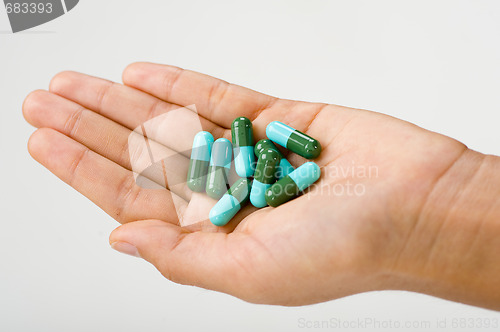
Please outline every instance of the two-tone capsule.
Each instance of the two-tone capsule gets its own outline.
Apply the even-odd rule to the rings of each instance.
[[[234,146],[234,156],[236,173],[241,177],[250,177],[254,174],[255,160],[253,146],[254,142],[253,137],[253,129],[251,121],[245,117],[237,117],[232,123],[231,129],[232,133],[232,142]]]
[[[249,194],[250,192],[251,180],[246,178],[240,178],[231,187],[209,212],[209,218],[212,223],[217,226],[224,226],[231,220],[248,200]]]
[[[267,203],[265,197],[266,190],[276,181],[276,177],[277,169],[281,159],[279,152],[273,149],[266,149],[260,153],[256,167],[254,178],[250,195],[250,201],[255,207],[260,208],[267,206]]]
[[[272,149],[278,152],[281,159],[278,167],[277,178],[280,179],[292,172],[294,169],[293,167],[271,140],[267,139],[262,139],[256,143],[254,150],[256,156],[259,157],[262,152],[267,149]]]
[[[271,207],[276,207],[298,196],[304,190],[318,180],[321,174],[319,166],[313,162],[307,162],[274,184],[266,191],[265,196],[266,201]]]
[[[279,121],[272,121],[266,128],[266,136],[274,142],[307,159],[313,159],[318,157],[321,152],[321,146],[319,141]]]
[[[214,138],[209,132],[201,131],[194,137],[187,179],[187,185],[193,192],[204,192],[206,187],[207,178],[212,146],[214,142]]]
[[[219,199],[229,188],[229,174],[231,166],[232,152],[232,145],[230,141],[224,138],[219,138],[213,143],[206,185],[206,191],[209,196],[215,199]]]

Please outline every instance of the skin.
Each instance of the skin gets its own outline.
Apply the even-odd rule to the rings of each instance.
[[[332,105],[278,99],[201,74],[171,66],[135,62],[123,72],[123,85],[73,72],[63,72],[53,77],[48,91],[38,90],[31,93],[24,102],[23,111],[26,120],[38,129],[29,140],[29,153],[42,165],[87,197],[122,224],[110,234],[110,243],[115,250],[141,257],[151,263],[167,278],[178,283],[192,285],[227,293],[250,302],[292,306],[316,303],[371,290],[398,289],[420,292],[452,300],[500,310],[500,270],[498,260],[500,249],[500,191],[499,158],[474,152],[458,141],[382,114]],[[205,206],[214,205],[206,195],[191,193],[180,185],[175,188],[169,182],[166,189],[149,189],[136,185],[127,140],[132,130],[149,120],[187,105],[195,105],[203,129],[211,132],[215,138],[231,138],[230,128],[233,118],[245,116],[252,120],[256,141],[265,137],[266,124],[279,120],[319,140],[324,148],[321,156],[314,161],[322,168],[322,177],[308,193],[277,208],[256,209],[248,205],[226,227],[216,227],[210,224]],[[173,124],[169,131],[177,137],[176,147],[190,145],[191,141],[182,138],[183,128]],[[377,170],[368,176],[348,172],[354,168]],[[306,161],[296,155],[286,154],[294,167]],[[362,194],[352,194],[354,188],[363,189]],[[158,145],[170,143],[157,137]]]

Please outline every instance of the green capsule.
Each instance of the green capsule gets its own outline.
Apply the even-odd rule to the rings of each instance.
[[[321,146],[319,141],[279,121],[272,121],[266,128],[266,136],[274,142],[307,159],[313,159],[318,157],[321,152]]]
[[[187,185],[193,192],[204,192],[205,190],[210,157],[211,155],[211,151],[214,140],[213,136],[209,133],[205,131],[201,131],[194,137],[187,180]]]
[[[234,152],[235,169],[237,174],[241,177],[251,177],[254,172],[255,157],[253,149],[254,140],[253,139],[253,130],[252,123],[247,117],[238,117],[233,122],[231,127],[232,135],[232,140]]]
[[[209,214],[209,218],[212,223],[217,226],[224,226],[230,221],[248,200],[250,189],[252,181],[246,178],[241,178],[235,182],[227,192],[216,204],[211,210]]]
[[[266,206],[265,194],[267,189],[276,181],[277,169],[281,159],[279,152],[273,149],[267,149],[262,151],[259,157],[257,164],[251,191],[250,198],[251,203],[256,207],[261,208]]]
[[[255,154],[258,158],[262,152],[267,149],[273,149],[279,153],[281,159],[280,163],[278,167],[278,171],[277,178],[280,179],[292,172],[294,169],[293,167],[271,140],[267,139],[259,140],[255,146]]]
[[[231,165],[232,151],[232,146],[230,141],[224,138],[219,138],[213,145],[206,185],[206,191],[209,196],[215,199],[219,199],[229,188],[229,173]]]
[[[268,204],[273,207],[276,207],[287,202],[292,199],[297,197],[303,191],[319,179],[321,172],[319,166],[313,162],[307,162],[299,167],[291,173],[272,185],[265,193],[265,199]]]
[[[247,178],[240,178],[234,183],[228,191],[227,194],[229,194],[236,198],[241,205],[242,205],[248,202],[252,180]]]

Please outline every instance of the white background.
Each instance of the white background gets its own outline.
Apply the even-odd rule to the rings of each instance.
[[[46,88],[51,77],[59,71],[70,69],[120,81],[122,70],[128,63],[139,60],[173,64],[202,72],[279,97],[332,103],[373,110],[395,116],[461,140],[470,147],[484,153],[500,154],[499,112],[500,108],[500,1],[164,1],[84,0],[65,16],[24,33],[11,34],[4,8],[0,8],[0,168],[2,179],[0,194],[0,331],[265,331],[303,331],[304,321],[339,319],[352,323],[348,330],[397,331],[388,327],[392,323],[423,325],[430,321],[430,327],[415,330],[436,331],[436,320],[445,320],[448,331],[481,331],[476,320],[474,329],[452,329],[454,318],[500,318],[498,313],[406,292],[379,292],[363,294],[312,306],[293,308],[252,305],[231,297],[196,288],[176,285],[166,280],[148,263],[115,252],[108,246],[108,234],[118,224],[78,193],[59,180],[29,157],[25,143],[33,130],[22,118],[21,107],[24,97],[33,89]],[[356,326],[366,319],[375,319],[386,327]]]

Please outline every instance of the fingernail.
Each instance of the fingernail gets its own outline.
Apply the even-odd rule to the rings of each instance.
[[[121,253],[141,258],[141,257],[136,247],[126,242],[115,242],[111,244],[111,248]]]

